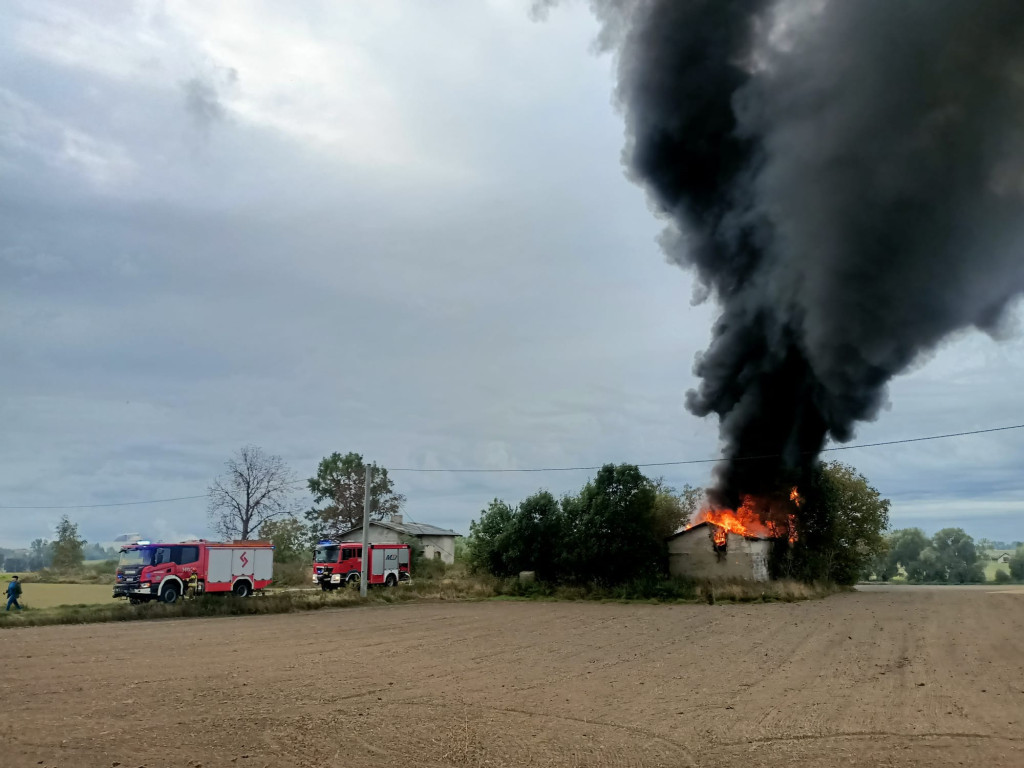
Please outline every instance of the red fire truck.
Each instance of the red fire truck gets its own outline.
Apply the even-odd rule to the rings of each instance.
[[[359,584],[362,564],[362,544],[358,542],[341,542],[330,540],[322,540],[317,543],[315,551],[312,578],[314,584],[319,584],[324,591]],[[410,581],[410,547],[405,544],[383,544],[369,544],[368,585],[394,586],[401,582]]]
[[[273,575],[273,547],[269,542],[255,541],[213,542],[197,540],[168,544],[143,541],[121,548],[113,597],[127,597],[133,605],[153,600],[172,603],[185,593],[191,573],[196,570],[198,578],[198,592],[246,597],[269,586]]]

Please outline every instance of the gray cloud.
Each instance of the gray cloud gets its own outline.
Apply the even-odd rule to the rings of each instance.
[[[202,46],[248,18],[191,18],[185,5],[156,21],[118,16],[94,27],[124,46],[116,57],[89,48],[89,12],[76,4],[52,7],[85,16],[73,46],[35,46],[22,10],[0,8],[0,83],[30,127],[0,146],[0,422],[0,506],[103,503],[201,494],[230,452],[248,442],[284,456],[303,477],[330,451],[355,449],[391,467],[582,465],[709,456],[718,450],[716,424],[689,416],[683,402],[693,357],[705,342],[713,310],[689,307],[690,277],[665,263],[655,239],[660,225],[620,168],[623,124],[609,102],[609,62],[586,52],[598,29],[585,6],[559,8],[540,26],[522,8],[466,1],[442,10],[409,11],[408,27],[379,36],[380,18],[351,19],[336,4],[324,4],[308,26],[274,24],[275,5],[256,9],[255,50],[226,54]],[[977,503],[992,531],[965,525],[979,535],[1024,536],[1009,509],[1022,457],[1008,435],[916,450],[844,454],[898,502],[893,512],[931,527],[958,501]],[[858,436],[867,441],[996,424],[1013,418],[1024,347],[972,334],[893,386],[892,410]],[[412,518],[461,529],[495,495],[515,500],[542,485],[559,494],[579,488],[587,472],[547,475],[394,475]],[[205,532],[204,502],[73,511],[89,540],[137,529],[153,536]],[[243,73],[230,95],[231,112],[194,152],[195,116],[182,107],[182,83],[195,76],[195,60]],[[0,546],[46,535],[60,511],[0,511]],[[698,465],[662,470],[671,482],[707,483],[709,468]],[[34,36],[58,22],[33,10]]]
[[[238,71],[230,67],[218,69],[213,75],[192,77],[181,84],[183,92],[186,111],[191,115],[195,123],[201,130],[206,131],[214,124],[226,119],[227,111],[222,101],[222,91],[236,86],[239,80]]]
[[[182,86],[184,94],[186,108],[201,128],[208,129],[210,125],[223,119],[225,115],[225,110],[219,100],[218,93],[210,83],[196,77],[185,82]]]

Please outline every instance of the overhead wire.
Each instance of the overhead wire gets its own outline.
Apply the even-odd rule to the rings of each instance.
[[[388,468],[388,473],[451,473],[456,474],[568,472],[573,471],[597,471],[604,465],[585,466],[513,468],[434,468],[408,467]],[[821,453],[906,444],[968,436],[1024,429],[1024,424],[1005,426],[878,442],[830,446],[822,449]],[[207,494],[156,499],[92,504],[62,505],[12,506],[0,505],[0,510],[64,510],[124,507],[203,499]],[[708,458],[640,463],[634,465],[643,468],[704,464],[722,461],[724,456]],[[733,457],[730,461],[749,461],[781,458],[779,453]],[[297,481],[294,485],[306,485],[304,481]]]
[[[592,471],[600,469],[603,465],[588,466],[519,468],[388,468],[389,473],[403,472],[430,473],[437,472],[460,473],[528,473],[535,472]],[[823,448],[820,452],[839,451],[910,443],[997,432],[1011,430],[1024,429],[1024,424],[912,438],[850,445],[840,445]],[[634,465],[641,468],[714,463],[724,460],[724,456],[709,458],[640,463]],[[730,461],[747,461],[780,458],[782,454],[763,454],[756,455],[732,457]]]

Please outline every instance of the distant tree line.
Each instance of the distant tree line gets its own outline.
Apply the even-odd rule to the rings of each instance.
[[[114,556],[112,552],[97,544],[90,545],[79,537],[78,525],[74,523],[65,515],[60,520],[55,528],[55,538],[51,541],[46,539],[38,538],[32,542],[27,555],[10,550],[2,551],[4,570],[9,573],[33,571],[49,568],[62,572],[68,572],[80,569],[86,559],[103,560],[110,559]]]
[[[980,583],[986,581],[985,565],[989,562],[988,551],[994,548],[1006,549],[1008,547],[994,547],[995,542],[985,539],[977,542],[961,528],[945,528],[928,537],[919,527],[893,530],[886,538],[886,549],[878,557],[871,570],[871,576],[882,581],[898,579],[913,583]],[[1024,548],[1017,542],[1017,549],[1010,559],[1008,571],[998,570],[993,577],[998,581],[1024,580]]]
[[[678,492],[663,483],[646,478],[635,465],[604,465],[578,494],[557,499],[547,491],[539,491],[514,507],[496,498],[472,524],[468,556],[472,566],[498,576],[513,576],[522,571],[534,571],[539,579],[554,583],[591,583],[614,585],[636,579],[662,575],[668,570],[665,538],[689,520],[702,494],[687,486]]]
[[[474,567],[500,577],[511,577],[522,571],[534,571],[538,579],[552,583],[618,585],[633,580],[665,577],[669,571],[666,538],[689,521],[704,495],[688,485],[678,492],[661,482],[645,477],[635,465],[606,465],[576,494],[557,498],[543,489],[514,506],[496,498],[471,525],[469,560]],[[817,580],[853,584],[884,548],[883,534],[888,524],[888,502],[850,467],[837,463],[820,465],[811,484],[800,492],[804,499],[797,522],[796,541],[778,541],[773,549],[773,575],[813,581]]]

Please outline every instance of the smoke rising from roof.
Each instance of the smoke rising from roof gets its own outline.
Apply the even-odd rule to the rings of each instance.
[[[1017,0],[781,0],[593,0],[605,27],[600,42],[618,51],[618,97],[628,126],[624,162],[667,222],[661,244],[671,260],[695,271],[704,294],[722,306],[709,346],[694,365],[701,384],[686,399],[694,415],[718,415],[726,459],[716,470],[715,501],[732,506],[741,494],[768,492],[810,466],[827,439],[848,441],[857,422],[874,418],[886,401],[886,383],[951,334],[971,326],[995,334],[1024,282],[1024,4]],[[777,459],[740,461],[736,458],[764,455]]]

